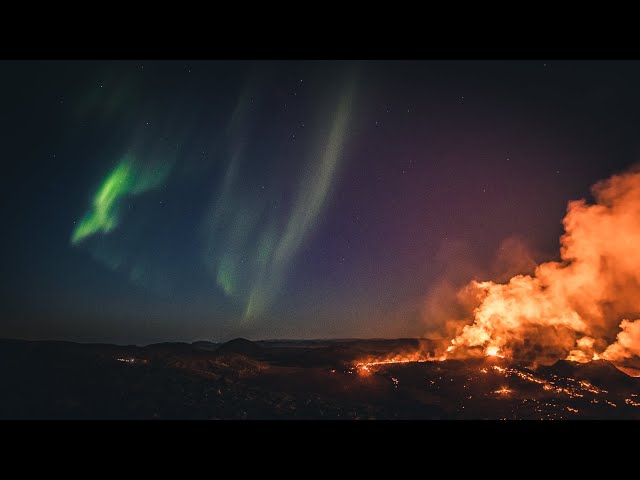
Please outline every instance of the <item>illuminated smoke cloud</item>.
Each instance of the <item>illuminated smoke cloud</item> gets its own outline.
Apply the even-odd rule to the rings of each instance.
[[[585,199],[569,202],[564,221],[565,233],[561,239],[561,261],[541,263],[532,275],[516,275],[504,283],[473,281],[459,292],[459,297],[473,302],[471,321],[466,324],[448,347],[448,356],[484,355],[489,350],[533,363],[548,363],[561,358],[584,361],[602,357],[616,362],[640,354],[640,321],[631,322],[628,318],[638,318],[640,311],[640,210],[640,170],[635,169],[598,183],[592,189],[596,203],[589,205]]]
[[[467,324],[478,304],[477,297],[473,291],[464,288],[472,278],[493,279],[497,282],[505,282],[517,274],[532,274],[537,266],[530,248],[524,240],[516,235],[502,240],[489,269],[483,268],[475,261],[470,247],[466,242],[456,240],[444,242],[435,258],[434,267],[438,273],[438,279],[430,288],[424,300],[422,307],[427,329],[425,334],[428,338],[449,340],[461,333],[461,329]]]
[[[609,346],[607,348],[602,355],[603,358],[613,361],[619,361],[635,357],[640,357],[640,319],[631,322],[627,320],[623,320],[620,325],[621,330],[617,337],[617,341]]]

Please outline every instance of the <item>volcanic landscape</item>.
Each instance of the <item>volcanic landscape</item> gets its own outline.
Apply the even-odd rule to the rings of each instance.
[[[224,343],[198,342],[153,344],[145,347],[46,341],[0,340],[0,374],[3,379],[3,394],[0,398],[0,418],[9,419],[507,419],[640,419],[640,379],[637,370],[616,366],[605,359],[581,363],[562,359],[550,365],[526,366],[502,357],[498,351],[489,351],[485,355],[461,359],[446,359],[436,356],[437,342],[421,339],[373,340],[278,340],[254,342],[240,338]]]

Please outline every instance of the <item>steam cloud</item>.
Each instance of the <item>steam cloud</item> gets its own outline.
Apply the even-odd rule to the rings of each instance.
[[[446,352],[447,357],[482,355],[489,349],[498,351],[517,360],[533,363],[549,363],[562,358],[584,362],[601,357],[617,363],[640,355],[640,230],[640,168],[636,167],[626,173],[615,175],[592,186],[595,204],[588,204],[585,199],[569,202],[563,222],[566,231],[561,238],[561,260],[539,264],[531,275],[517,274],[504,283],[474,280],[456,293],[457,308],[470,313],[463,322],[456,316],[446,323],[447,333],[454,337]]]

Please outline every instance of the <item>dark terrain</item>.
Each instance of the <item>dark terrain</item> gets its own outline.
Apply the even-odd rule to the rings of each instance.
[[[382,358],[401,352],[410,352],[429,347],[428,342],[411,339],[385,340],[252,341],[237,339],[223,344],[206,342],[157,344],[144,347],[40,341],[0,340],[0,376],[3,386],[0,398],[0,418],[5,419],[588,419],[640,419],[640,378],[631,377],[608,362],[600,360],[584,364],[563,361],[534,371],[499,358],[402,363],[372,366],[369,373],[354,366],[355,362],[368,357]]]

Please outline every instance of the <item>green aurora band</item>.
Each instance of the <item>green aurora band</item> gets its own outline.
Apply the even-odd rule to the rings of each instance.
[[[243,319],[250,320],[260,317],[273,302],[296,255],[309,237],[325,205],[339,166],[347,135],[355,87],[355,76],[349,83],[339,99],[328,134],[322,141],[315,153],[307,159],[306,167],[294,193],[294,201],[290,211],[284,221],[269,214],[267,206],[249,200],[237,192],[242,189],[243,179],[238,176],[238,164],[243,154],[243,145],[239,146],[232,157],[226,172],[221,191],[209,221],[211,244],[205,252],[205,256],[218,285],[228,297],[234,298],[243,305]],[[237,115],[233,115],[232,124],[238,125]]]
[[[161,186],[170,172],[171,164],[154,165],[154,168],[143,168],[131,154],[125,154],[115,167],[106,177],[93,197],[92,206],[79,222],[71,235],[71,243],[75,245],[87,238],[98,233],[108,234],[116,228],[119,222],[119,207],[124,197],[134,195],[138,195]]]
[[[248,150],[252,137],[247,116],[251,109],[251,85],[244,91],[230,117],[226,134],[229,138],[230,155],[225,174],[210,211],[203,221],[203,260],[222,292],[241,308],[241,316],[244,321],[259,319],[273,303],[282,287],[297,255],[311,236],[327,203],[339,169],[348,134],[356,83],[355,74],[339,95],[332,109],[318,112],[319,134],[314,147],[293,164],[300,169],[297,181],[290,185],[291,203],[287,200],[287,207],[272,211],[265,197],[256,197],[247,190],[249,179],[242,174],[241,168],[251,164]],[[101,234],[106,236],[121,226],[123,211],[128,199],[160,188],[165,184],[178,157],[178,151],[167,151],[164,144],[151,145],[142,138],[137,140],[102,180],[93,195],[90,206],[71,233],[70,244],[87,247],[95,258],[109,268],[127,274],[132,282],[160,291],[170,291],[170,285],[161,284],[164,270],[156,268],[148,257],[140,258],[140,253],[128,252],[130,240],[105,237],[102,242],[86,243],[89,238]],[[276,196],[280,195],[286,177],[278,178],[278,161],[271,175]]]

